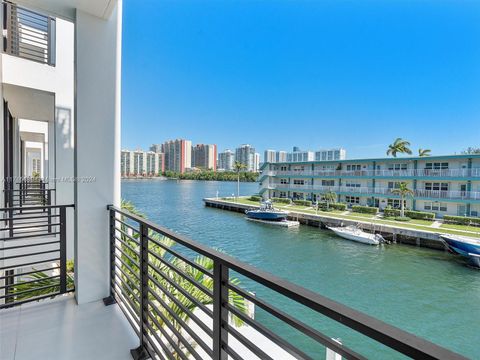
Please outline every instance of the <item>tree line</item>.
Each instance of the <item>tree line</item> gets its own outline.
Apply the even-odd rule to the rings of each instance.
[[[204,170],[200,171],[180,173],[172,171],[165,171],[162,175],[168,178],[173,178],[185,180],[193,180],[216,181],[237,181],[239,175],[239,182],[256,182],[258,178],[258,173],[252,172],[247,172],[243,171],[238,173],[236,172],[224,171],[226,172],[216,172],[209,170]]]

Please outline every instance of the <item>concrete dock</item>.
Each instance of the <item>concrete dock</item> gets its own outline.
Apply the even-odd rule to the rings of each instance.
[[[355,225],[366,231],[381,234],[385,239],[389,241],[434,249],[438,250],[447,251],[446,247],[439,235],[439,232],[410,229],[383,224],[375,224],[371,223],[366,220],[354,220],[339,218],[333,214],[330,216],[310,214],[289,210],[288,220],[297,221],[301,224],[322,228],[326,228],[326,226],[342,226]],[[258,207],[254,205],[248,205],[220,199],[212,198],[203,199],[205,206],[241,213],[245,213],[245,210]]]

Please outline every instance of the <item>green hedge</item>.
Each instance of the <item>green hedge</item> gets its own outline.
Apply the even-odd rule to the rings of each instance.
[[[416,211],[409,210],[405,210],[405,216],[411,219],[428,220],[434,220],[435,218],[435,213]],[[384,208],[384,217],[399,217],[401,212],[399,209],[386,208],[385,210]]]
[[[330,206],[329,207],[333,209],[341,211],[345,211],[347,207],[347,205],[343,203],[332,203],[328,205]]]
[[[384,217],[396,217],[400,216],[400,210],[391,208],[385,208],[384,211]]]
[[[475,226],[479,226],[480,228],[480,218],[468,217],[446,215],[445,215],[444,215],[443,219],[444,223],[456,224],[460,225]]]
[[[379,208],[375,207],[363,206],[359,205],[355,205],[353,206],[352,207],[352,212],[362,213],[371,214],[377,214],[379,210]]]
[[[288,198],[283,198],[273,197],[272,200],[273,202],[289,204],[291,203],[291,200]]]
[[[293,200],[293,202],[295,205],[306,206],[310,206],[308,207],[312,206],[312,202],[308,200]]]
[[[250,196],[249,200],[251,201],[255,201],[257,202],[262,200],[262,197],[261,196],[253,195],[251,196]]]
[[[434,220],[435,218],[435,213],[425,212],[418,211],[406,210],[404,215],[412,219],[427,220]]]

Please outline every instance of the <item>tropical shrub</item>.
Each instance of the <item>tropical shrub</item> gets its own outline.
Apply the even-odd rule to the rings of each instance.
[[[418,211],[408,210],[405,211],[405,216],[411,219],[428,220],[434,220],[435,218],[435,213]],[[401,213],[400,209],[387,208],[385,209],[384,210],[384,217],[399,217]]]
[[[280,203],[290,204],[291,202],[292,201],[288,198],[283,198],[273,197],[272,200],[273,202]]]
[[[411,220],[411,218],[406,216],[402,217],[401,216],[397,216],[397,217],[392,218],[397,221],[407,222]]]
[[[262,200],[262,197],[261,196],[253,195],[249,197],[249,200],[252,201],[258,202]]]
[[[328,205],[330,206],[329,207],[333,209],[341,211],[345,211],[347,207],[347,205],[343,203],[332,203]]]
[[[312,202],[308,200],[293,200],[292,202],[296,205],[304,206],[308,206],[308,207],[312,206]]]
[[[376,207],[364,206],[359,205],[355,205],[353,206],[352,207],[352,212],[362,213],[369,214],[377,214],[379,210],[380,209]]]
[[[444,215],[443,219],[444,223],[472,226],[479,226],[480,228],[480,218],[476,217],[466,217],[460,216]]]

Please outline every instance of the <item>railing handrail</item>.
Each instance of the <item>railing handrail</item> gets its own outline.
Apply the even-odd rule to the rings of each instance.
[[[183,235],[178,234],[166,228],[160,226],[148,220],[112,205],[108,205],[107,209],[112,210],[133,220],[142,226],[146,226],[156,232],[163,235],[196,252],[210,258],[215,262],[219,262],[223,265],[293,300],[373,339],[408,356],[425,359],[467,359],[461,355],[379,320],[321,295],[312,291],[254,267],[223,253],[196,242]]]
[[[53,209],[56,208],[75,208],[75,204],[68,204],[66,205],[44,205],[32,206],[16,207],[0,208],[0,212],[7,211],[18,211],[23,210],[21,211],[30,210]]]

